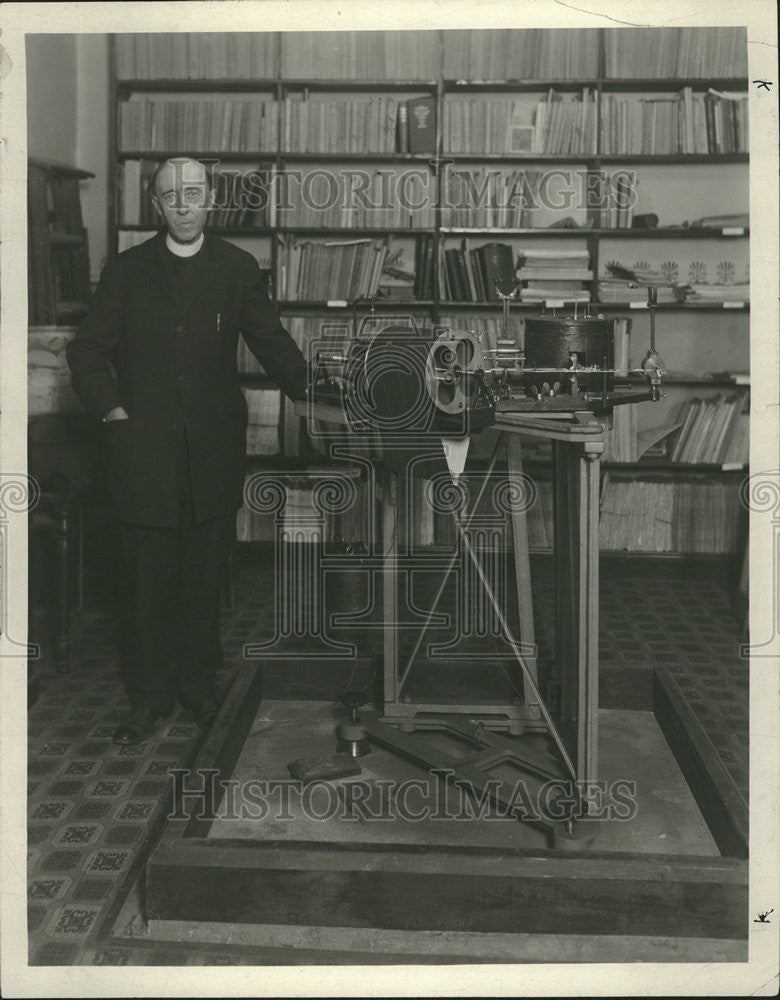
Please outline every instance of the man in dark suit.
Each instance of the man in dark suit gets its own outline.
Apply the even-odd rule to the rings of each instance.
[[[220,586],[243,492],[247,409],[238,378],[236,355],[239,333],[279,387],[293,400],[305,397],[308,369],[301,352],[281,324],[268,299],[257,264],[248,253],[203,231],[213,195],[205,166],[185,157],[162,163],[152,180],[152,201],[167,227],[154,238],[111,259],[104,269],[88,315],[67,350],[74,388],[89,414],[105,423],[109,482],[122,533],[133,589],[136,647],[130,690],[132,716],[114,732],[115,743],[139,743],[174,707],[177,697],[193,711],[200,726],[209,727],[218,713],[213,681],[222,656],[219,633]]]

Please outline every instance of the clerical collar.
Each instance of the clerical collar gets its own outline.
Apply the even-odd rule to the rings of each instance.
[[[177,242],[171,237],[170,232],[166,236],[166,248],[177,257],[186,258],[192,257],[198,253],[202,247],[204,242],[204,236],[203,232],[193,244],[181,244]]]

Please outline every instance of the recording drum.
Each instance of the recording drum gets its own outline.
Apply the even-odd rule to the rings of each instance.
[[[525,359],[523,381],[526,391],[530,391],[532,386],[539,388],[544,383],[560,382],[560,392],[568,394],[587,393],[601,394],[605,389],[609,393],[614,389],[614,320],[590,318],[585,319],[534,317],[523,320]]]

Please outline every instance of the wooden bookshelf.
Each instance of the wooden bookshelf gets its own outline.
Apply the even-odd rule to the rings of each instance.
[[[29,321],[31,325],[56,325],[78,320],[86,314],[90,296],[89,261],[87,233],[83,225],[79,183],[95,176],[90,172],[70,166],[31,158],[28,163],[28,267]]]
[[[370,224],[325,226],[301,224],[277,209],[267,224],[217,225],[212,230],[223,237],[256,240],[271,267],[279,312],[289,320],[350,322],[352,304],[336,296],[313,301],[283,300],[279,294],[284,241],[383,239],[421,266],[424,241],[432,274],[429,294],[419,299],[375,299],[377,315],[410,313],[436,323],[449,314],[456,318],[472,313],[495,322],[502,306],[496,301],[448,300],[441,283],[440,254],[467,238],[473,248],[488,242],[507,242],[514,255],[539,243],[581,246],[588,254],[594,279],[583,282],[592,302],[578,304],[578,312],[647,316],[644,300],[598,301],[598,286],[606,253],[605,242],[622,241],[628,254],[639,257],[642,242],[664,252],[664,241],[685,241],[686,247],[714,247],[749,238],[749,228],[664,225],[652,229],[604,226],[600,207],[586,209],[580,224],[558,228],[542,225],[504,227],[450,225],[444,213],[442,180],[448,169],[521,170],[569,167],[581,178],[634,166],[641,181],[643,170],[690,170],[693,206],[696,202],[695,179],[700,168],[734,169],[749,162],[747,153],[602,153],[602,113],[608,101],[642,102],[642,95],[662,100],[688,89],[700,101],[710,88],[721,93],[745,93],[748,86],[745,42],[739,30],[663,29],[663,44],[640,44],[636,29],[620,29],[620,43],[636,44],[641,57],[629,64],[615,47],[615,29],[458,32],[454,31],[329,33],[326,50],[305,32],[220,36],[218,50],[206,64],[194,56],[205,51],[206,39],[193,36],[193,45],[162,36],[115,36],[110,59],[114,98],[110,136],[110,246],[116,246],[119,232],[144,234],[154,226],[120,222],[117,178],[126,162],[185,154],[239,168],[272,169],[279,174],[331,165],[337,170],[420,170],[430,179],[433,201],[431,222],[415,226]],[[150,151],[120,146],[118,125],[123,102],[151,100],[240,100],[239,95],[261,97],[275,106],[275,140],[258,151],[244,147],[225,152],[192,147]],[[298,150],[285,147],[282,112],[288,102],[364,101],[382,97],[397,103],[427,96],[435,110],[435,132],[427,152],[323,152],[314,142]],[[589,104],[581,111],[594,130],[592,148],[585,153],[517,152],[449,152],[444,132],[445,108],[459,101],[512,101],[513,94],[530,109],[543,100],[581,104],[584,94],[596,116],[588,120]],[[683,317],[712,316],[712,322],[734,324],[747,335],[749,301],[735,294],[734,300],[660,303],[658,313]],[[727,380],[715,381],[694,374],[666,380],[671,392],[681,396],[700,387],[715,390],[733,385]],[[283,412],[280,439],[284,448],[294,437],[291,414]],[[307,462],[293,451],[277,458],[263,456],[252,463]],[[244,384],[254,388],[271,388],[266,376],[247,373]],[[511,309],[521,317],[540,310],[539,304],[516,302]],[[233,77],[250,65],[262,67],[262,76]],[[232,63],[230,53],[251,51],[252,59]],[[681,71],[661,75],[660,68],[673,64]],[[521,65],[533,75],[519,79]],[[688,471],[673,463],[672,474]],[[470,54],[465,65],[458,53]]]

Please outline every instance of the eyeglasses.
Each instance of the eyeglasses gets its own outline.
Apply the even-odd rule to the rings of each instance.
[[[184,188],[181,192],[170,190],[159,196],[159,200],[164,207],[169,208],[175,208],[182,204],[193,206],[197,206],[205,204],[207,199],[207,192],[204,185]]]

